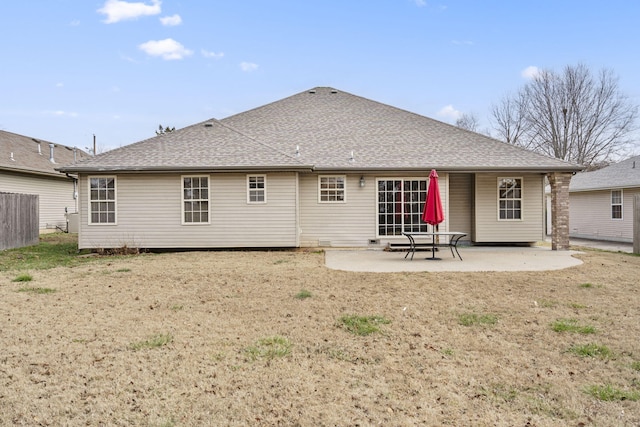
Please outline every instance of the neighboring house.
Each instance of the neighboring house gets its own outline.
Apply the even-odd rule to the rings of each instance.
[[[71,213],[77,211],[75,179],[54,169],[87,157],[83,151],[50,142],[16,134],[0,130],[0,192],[34,194],[39,196],[39,230],[62,228],[66,227],[65,211]]]
[[[634,217],[633,204],[634,196],[640,193],[640,156],[636,156],[596,171],[579,173],[573,177],[570,187],[570,237],[627,242],[633,242],[633,225]]]
[[[551,176],[560,191],[568,186],[571,175],[582,167],[535,153],[419,115],[327,87],[320,87],[220,120],[213,119],[126,146],[59,169],[79,176],[80,248],[142,247],[146,248],[327,247],[383,247],[392,242],[406,242],[402,230],[426,231],[428,226],[420,221],[431,169],[437,169],[446,219],[439,229],[467,232],[472,243],[528,243],[544,240],[544,176]],[[568,235],[561,241],[556,249],[568,249]],[[565,213],[560,212],[560,222],[568,220],[568,203]]]

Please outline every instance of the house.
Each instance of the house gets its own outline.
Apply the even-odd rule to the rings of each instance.
[[[397,108],[328,87],[318,87],[221,120],[212,119],[110,151],[58,170],[79,175],[80,248],[140,247],[147,248],[330,247],[383,247],[392,242],[406,242],[402,230],[427,231],[420,218],[426,194],[430,169],[437,169],[446,218],[439,230],[465,231],[473,243],[530,243],[544,239],[543,177],[549,176],[556,194],[558,233],[553,243],[556,249],[568,248],[568,186],[571,175],[582,167],[548,157]]]
[[[640,194],[640,156],[636,156],[595,171],[578,173],[574,176],[570,185],[570,237],[625,242],[633,242],[634,196]]]
[[[34,194],[39,196],[39,227],[41,231],[58,228],[66,229],[66,212],[72,213],[77,211],[75,178],[55,170],[55,168],[89,157],[85,152],[59,144],[0,130],[0,192]]]

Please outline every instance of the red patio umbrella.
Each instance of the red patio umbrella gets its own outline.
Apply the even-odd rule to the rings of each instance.
[[[438,175],[435,169],[432,169],[429,176],[429,183],[427,193],[427,198],[425,202],[422,218],[423,221],[433,226],[435,231],[437,225],[444,221],[444,217],[438,181]],[[434,244],[432,247],[432,259],[435,259],[435,235],[434,237]]]

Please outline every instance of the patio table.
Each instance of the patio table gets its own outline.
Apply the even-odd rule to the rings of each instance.
[[[415,241],[416,239],[432,237],[430,245],[432,250],[432,257],[426,259],[440,259],[435,257],[435,247],[449,247],[454,258],[457,255],[462,262],[462,258],[457,248],[458,241],[467,235],[467,233],[454,231],[450,231],[448,232],[403,232],[402,234],[404,235],[409,239],[410,245],[405,256],[405,260],[410,253],[411,255],[411,260],[413,260],[416,248],[421,245]],[[436,238],[440,236],[445,237],[445,241],[441,243],[436,241]]]

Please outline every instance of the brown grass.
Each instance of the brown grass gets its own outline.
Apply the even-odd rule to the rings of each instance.
[[[62,425],[239,426],[252,425],[351,426],[385,425],[564,426],[640,426],[640,402],[627,400],[602,401],[585,392],[591,386],[608,386],[631,393],[640,391],[640,371],[634,368],[640,360],[640,257],[594,251],[581,255],[584,265],[560,271],[511,273],[352,273],[325,269],[322,252],[200,252],[99,258],[81,266],[31,271],[33,287],[56,289],[51,295],[17,292],[25,284],[13,283],[17,271],[0,271],[0,425]],[[351,315],[384,317],[377,332],[360,337],[345,329],[339,319]],[[552,331],[551,324],[560,319],[574,319],[581,325],[593,325],[595,335]],[[576,356],[570,348],[591,343],[608,347],[613,355],[606,358]],[[296,297],[303,288],[311,297]],[[274,347],[284,343],[286,352]]]

